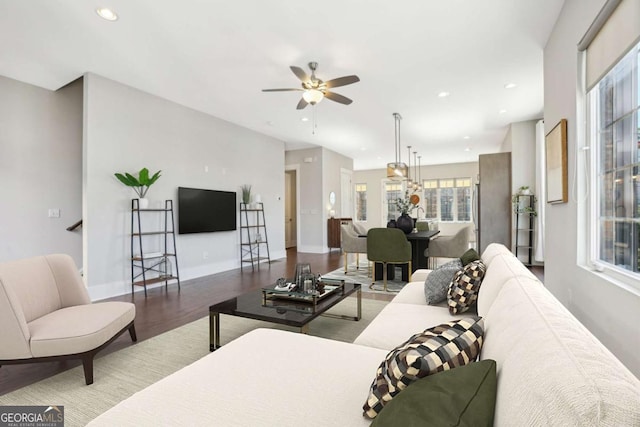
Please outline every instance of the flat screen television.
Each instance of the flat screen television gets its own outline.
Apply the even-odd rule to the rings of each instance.
[[[236,215],[236,192],[178,187],[178,234],[225,231],[237,230]]]

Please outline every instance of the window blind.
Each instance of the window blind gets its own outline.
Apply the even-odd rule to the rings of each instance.
[[[577,46],[580,51],[586,50],[586,80],[587,90],[591,90],[606,73],[634,46],[640,41],[640,0],[608,0]]]

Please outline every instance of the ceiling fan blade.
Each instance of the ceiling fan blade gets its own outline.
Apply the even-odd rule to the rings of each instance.
[[[304,83],[310,81],[310,77],[308,76],[304,70],[299,67],[295,66],[290,66],[290,68],[295,75]]]
[[[339,103],[347,105],[351,104],[353,101],[350,99],[344,96],[332,92],[326,91],[324,94],[326,98]]]
[[[346,76],[330,80],[326,82],[325,83],[325,84],[327,88],[331,88],[343,86],[355,83],[360,81],[359,77],[355,75],[349,75],[351,76]]]
[[[303,109],[308,105],[307,101],[304,100],[304,98],[301,98],[296,108],[299,110]]]
[[[303,89],[299,88],[282,88],[278,89],[262,89],[263,92],[272,92],[289,91],[303,91]]]

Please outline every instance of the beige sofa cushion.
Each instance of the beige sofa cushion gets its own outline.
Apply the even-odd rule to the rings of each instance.
[[[507,255],[514,256],[512,252],[505,246],[501,244],[496,243],[492,243],[487,246],[481,255],[481,258],[487,267],[489,267],[495,257],[499,255]]]
[[[290,332],[267,329],[257,329],[242,336],[212,353],[126,399],[88,424],[90,426],[146,426],[150,425],[187,426],[209,425],[216,426],[245,426],[312,427],[343,426],[366,427],[371,423],[362,416],[362,405],[377,368],[386,355],[386,351]]]
[[[445,301],[440,305],[422,305],[414,304],[396,303],[395,299],[390,303],[378,314],[361,334],[354,340],[355,344],[364,345],[381,349],[390,350],[401,344],[415,334],[423,331],[428,328],[444,323],[466,317],[470,317],[469,312],[457,315],[450,315]]]
[[[421,305],[427,305],[425,297],[424,288],[424,281],[413,281],[406,284],[397,295],[393,298],[392,303],[403,303]]]
[[[34,357],[38,357],[80,353],[94,349],[103,344],[135,319],[135,306],[129,303],[119,302],[104,302],[64,308],[53,312],[33,321],[28,324],[31,335],[31,351]]]
[[[538,285],[541,285],[533,273],[514,256],[510,253],[506,254],[499,254],[492,258],[491,264],[491,268],[487,268],[487,270],[478,294],[477,309],[480,316],[485,316],[499,293],[503,285],[510,279],[514,277],[525,277],[530,279]]]
[[[485,318],[485,340],[480,359],[492,359],[496,361],[498,370],[498,386],[495,425],[513,425],[513,420],[518,420],[517,425],[554,426],[623,426],[640,425],[640,382],[542,286],[531,283],[531,279],[520,277],[506,281]]]

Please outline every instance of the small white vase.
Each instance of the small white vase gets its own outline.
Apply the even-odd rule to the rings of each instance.
[[[146,198],[139,198],[139,204],[138,202],[139,208],[140,209],[147,209],[149,205],[149,200]]]

